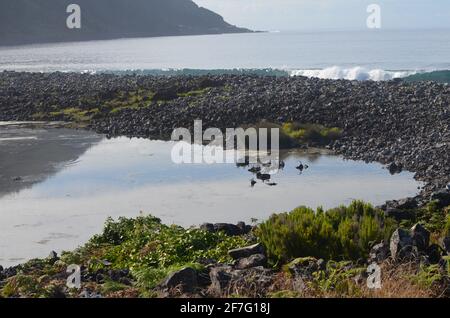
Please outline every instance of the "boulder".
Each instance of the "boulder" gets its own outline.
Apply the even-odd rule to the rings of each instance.
[[[238,222],[237,225],[238,228],[240,229],[242,234],[247,234],[251,232],[252,230],[252,226],[250,225],[246,225],[246,223],[244,222]]]
[[[435,191],[437,192],[432,193],[431,198],[432,201],[437,201],[439,207],[445,207],[450,205],[450,191],[446,189],[442,189],[444,190]]]
[[[3,270],[3,274],[4,278],[9,278],[17,275],[18,271],[18,267],[17,266],[15,267],[10,267]]]
[[[391,174],[394,174],[401,173],[403,169],[403,167],[401,163],[392,162],[392,163],[388,165],[388,169]]]
[[[264,254],[264,250],[263,246],[259,243],[253,245],[241,248],[234,249],[229,251],[228,253],[233,259],[237,260],[239,259],[248,257],[252,255],[259,254]]]
[[[190,267],[186,267],[169,275],[162,284],[161,287],[165,288],[169,288],[181,287],[183,291],[189,292],[194,290],[198,286],[198,282],[197,271]]]
[[[406,258],[411,256],[413,249],[413,241],[411,236],[409,232],[403,229],[398,228],[392,235],[390,241],[390,252],[393,259],[398,260]]]
[[[214,224],[210,223],[205,223],[200,226],[200,229],[208,232],[215,232]]]
[[[397,208],[400,209],[414,209],[418,207],[418,203],[416,199],[414,198],[406,198],[397,201]]]
[[[430,232],[424,228],[421,224],[418,223],[412,227],[411,230],[411,234],[413,242],[413,245],[416,246],[419,251],[424,251],[428,248],[430,241]]]
[[[295,277],[307,278],[311,278],[313,273],[317,271],[322,270],[326,267],[326,265],[323,260],[318,260],[313,257],[305,257],[301,258],[297,258],[286,265],[287,270]]]
[[[383,242],[372,247],[372,248],[369,254],[369,263],[374,263],[372,262],[380,263],[387,259],[390,255],[390,250],[388,244],[387,244]]]
[[[247,269],[255,267],[261,266],[265,267],[267,264],[267,259],[265,255],[263,254],[255,254],[255,255],[248,256],[250,257],[240,259],[237,263],[235,267],[238,269]]]
[[[385,215],[388,217],[394,218],[396,221],[409,220],[413,219],[415,216],[414,212],[409,210],[403,210],[395,208],[387,207],[385,211]]]
[[[426,252],[428,260],[431,264],[437,264],[441,261],[442,257],[442,250],[440,246],[436,244],[432,244],[427,248]]]
[[[218,267],[215,267],[211,268],[209,275],[211,280],[210,291],[213,295],[219,296],[222,295],[223,291],[231,280],[232,276],[232,268],[229,266],[222,266]]]
[[[240,222],[236,225],[227,223],[219,223],[215,224],[209,223],[205,223],[200,226],[200,229],[210,232],[219,232],[221,231],[230,236],[234,236],[241,235],[249,233],[252,229],[252,227],[248,225],[247,226],[244,222]]]
[[[213,225],[216,232],[223,232],[228,235],[231,236],[235,236],[243,234],[241,230],[237,225],[225,223],[218,223]]]
[[[387,201],[381,208],[384,210],[388,209],[387,208],[403,210],[414,209],[418,207],[418,203],[416,198],[404,198],[406,199]]]
[[[96,292],[91,292],[90,290],[86,289],[85,289],[78,295],[80,299],[81,298],[87,298],[91,299],[102,298],[104,297],[100,294]]]

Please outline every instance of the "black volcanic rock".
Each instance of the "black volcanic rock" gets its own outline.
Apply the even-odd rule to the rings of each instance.
[[[415,179],[424,182],[419,196],[385,205],[386,214],[397,215],[398,220],[409,219],[415,215],[398,210],[422,206],[429,199],[439,200],[442,206],[446,205],[449,193],[446,189],[450,174],[450,85],[431,82],[408,83],[395,81],[386,82],[331,80],[300,77],[278,77],[239,75],[173,76],[148,76],[100,74],[56,73],[33,73],[1,72],[0,77],[0,120],[73,120],[68,118],[53,115],[75,108],[82,115],[96,113],[87,121],[88,128],[111,137],[120,136],[160,138],[169,138],[174,128],[181,127],[192,129],[194,120],[202,119],[204,128],[216,127],[222,130],[226,128],[244,126],[264,120],[278,124],[288,121],[321,124],[328,127],[340,127],[343,132],[341,137],[325,146],[346,158],[371,162],[377,161],[387,166],[394,162],[404,170],[414,172]],[[133,99],[137,93],[143,98],[137,102]],[[160,93],[170,88],[170,95]]]
[[[43,0],[1,0],[0,5],[0,45],[13,45],[35,43],[59,42],[110,39],[136,37],[209,34],[246,32],[250,30],[236,27],[225,22],[221,16],[209,10],[198,6],[191,0]],[[81,9],[81,29],[69,29],[66,25],[66,21],[69,15],[66,11],[69,4],[78,4]]]

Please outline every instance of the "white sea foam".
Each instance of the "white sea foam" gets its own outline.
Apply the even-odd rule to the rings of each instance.
[[[359,80],[368,80],[379,81],[390,80],[396,78],[401,78],[409,76],[417,73],[417,71],[388,71],[380,69],[369,69],[362,67],[357,67],[347,68],[336,66],[322,69],[291,70],[290,74],[292,76],[302,76],[319,78],[324,79],[336,79]]]

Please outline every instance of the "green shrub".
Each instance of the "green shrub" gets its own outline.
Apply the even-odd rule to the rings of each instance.
[[[100,255],[91,258],[91,264],[95,264],[95,260],[105,259],[112,263],[112,268],[128,268],[133,270],[145,267],[160,268],[166,268],[171,266],[197,262],[200,258],[213,258],[219,261],[226,262],[231,260],[227,254],[228,250],[250,244],[244,237],[232,237],[222,233],[213,233],[195,228],[187,229],[175,225],[169,226],[162,224],[159,219],[151,216],[141,216],[135,219],[120,218],[117,222],[111,219],[107,221],[103,233],[92,238],[87,246],[92,250],[101,251]],[[102,266],[100,261],[95,266]]]
[[[336,140],[340,138],[342,134],[342,129],[335,127],[329,128],[322,125],[316,124],[302,124],[296,122],[292,123],[287,123],[283,124],[282,129],[283,133],[298,141],[302,143],[315,142],[321,144],[326,144],[331,141]]]
[[[354,280],[355,277],[365,272],[367,268],[354,268],[350,262],[336,262],[330,261],[327,265],[326,271],[318,271],[313,273],[313,279],[309,284],[312,289],[316,291],[319,295],[323,294],[334,293],[338,295],[346,295],[352,297],[361,297],[361,290]]]
[[[265,247],[268,255],[273,263],[286,262],[294,258],[311,256],[318,258],[341,260],[356,260],[367,256],[370,246],[379,241],[388,239],[395,227],[395,221],[384,216],[383,212],[375,209],[371,205],[355,200],[350,206],[331,209],[325,212],[321,207],[315,211],[305,207],[300,207],[288,213],[284,213],[271,216],[268,220],[260,225],[256,232],[260,240]]]
[[[447,214],[446,216],[446,220],[444,228],[444,236],[449,237],[450,237],[450,214]]]
[[[418,217],[416,221],[422,223],[430,231],[434,233],[440,233],[444,231],[447,223],[446,221],[447,219],[445,209],[440,208],[436,201],[431,201],[433,202],[428,203],[426,207],[419,209],[418,213]]]
[[[431,288],[440,283],[444,279],[444,275],[440,268],[438,264],[432,265],[421,265],[418,273],[410,277],[411,281],[417,284],[421,287],[426,288]]]
[[[36,277],[29,275],[20,274],[8,279],[6,285],[2,288],[1,292],[3,297],[16,297],[21,295],[25,295],[28,297],[33,298],[38,297],[42,294],[43,290],[40,285]]]

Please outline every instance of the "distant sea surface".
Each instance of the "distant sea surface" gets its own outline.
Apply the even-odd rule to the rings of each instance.
[[[297,75],[334,79],[387,80],[395,78],[409,78],[413,80],[436,80],[450,83],[450,30],[381,30],[317,32],[283,32],[147,38],[36,45],[12,47],[0,47],[0,70],[50,72],[55,71],[133,73],[143,74],[166,75],[218,73],[232,73],[236,74],[249,73],[264,75],[289,76]]]

